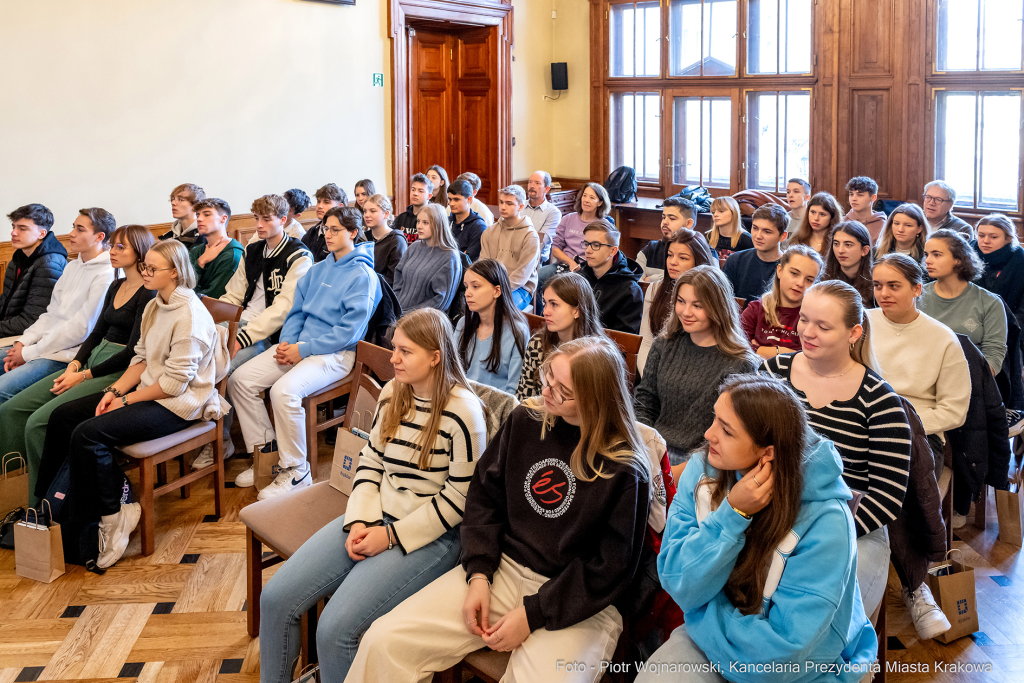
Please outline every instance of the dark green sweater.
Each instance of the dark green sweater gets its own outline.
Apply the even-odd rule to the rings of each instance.
[[[198,260],[208,245],[202,244],[194,246],[189,252],[189,257],[197,276],[197,285],[194,290],[197,295],[219,298],[225,293],[226,285],[236,270],[244,252],[244,247],[236,240],[231,240],[214,259],[203,268],[198,265]]]

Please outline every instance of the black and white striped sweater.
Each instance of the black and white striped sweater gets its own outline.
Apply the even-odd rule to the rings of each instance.
[[[472,391],[456,386],[444,410],[429,466],[423,470],[418,468],[420,432],[430,418],[431,401],[415,397],[416,415],[402,421],[395,437],[386,443],[382,442],[380,431],[383,408],[392,400],[394,381],[383,387],[377,406],[368,443],[362,450],[346,512],[346,531],[356,522],[371,526],[381,524],[385,514],[398,520],[393,526],[399,546],[407,554],[433,541],[462,521],[466,494],[478,460],[486,445],[486,424],[482,404]]]

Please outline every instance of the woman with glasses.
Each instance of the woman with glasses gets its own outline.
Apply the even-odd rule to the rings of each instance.
[[[129,369],[102,391],[64,404],[53,411],[42,454],[42,466],[59,468],[65,457],[69,459],[70,475],[74,488],[66,503],[70,510],[65,531],[72,538],[94,522],[100,522],[96,566],[104,570],[112,565],[122,556],[142,514],[138,503],[124,503],[124,475],[114,459],[117,447],[159,438],[181,431],[200,419],[215,420],[230,408],[217,391],[216,382],[227,373],[229,363],[225,331],[217,326],[193,290],[197,281],[184,246],[174,239],[154,245],[146,255],[142,286],[156,293],[142,314],[139,337]]]
[[[139,339],[143,312],[155,293],[143,286],[143,261],[155,241],[149,229],[139,225],[120,226],[113,234],[109,254],[111,266],[122,271],[123,277],[115,279],[108,289],[100,315],[94,328],[67,367],[44,378],[19,393],[0,407],[0,453],[16,452],[25,454],[29,472],[30,501],[33,505],[46,494],[56,470],[51,467],[41,473],[40,464],[47,427],[54,410],[65,403],[93,394],[116,381],[128,367],[135,354],[134,348]]]
[[[702,442],[704,432],[714,419],[714,406],[720,384],[730,375],[753,372],[759,363],[757,357],[752,353],[740,326],[739,316],[728,280],[719,269],[706,265],[696,267],[680,275],[673,290],[673,313],[651,348],[642,380],[636,388],[634,400],[637,420],[657,430],[667,442],[669,459],[677,479],[680,466],[686,462]]]
[[[503,681],[596,681],[602,676],[601,663],[611,658],[623,626],[616,604],[630,586],[643,549],[649,508],[650,463],[631,410],[622,355],[607,338],[586,337],[563,344],[543,365],[544,394],[515,409],[480,459],[469,487],[461,529],[462,563],[374,622],[363,638],[346,681],[425,681],[482,647],[511,653]]]

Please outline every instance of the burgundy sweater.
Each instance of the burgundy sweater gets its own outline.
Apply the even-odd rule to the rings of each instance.
[[[748,304],[741,315],[741,325],[755,352],[760,346],[779,346],[798,351],[801,347],[796,330],[799,317],[800,307],[786,307],[778,306],[776,310],[781,326],[773,326],[768,324],[761,300],[754,300]]]

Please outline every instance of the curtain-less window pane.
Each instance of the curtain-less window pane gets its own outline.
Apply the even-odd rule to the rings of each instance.
[[[811,31],[812,13],[812,0],[749,0],[747,29],[748,43],[748,72],[752,74],[782,74],[809,73],[811,69],[812,39]]]
[[[731,174],[731,130],[732,126],[731,101],[729,97],[675,97],[673,104],[673,183],[677,185],[697,184],[714,187],[729,187]]]
[[[634,169],[638,180],[656,182],[660,181],[660,95],[656,93],[612,93],[610,99],[610,165],[612,169],[622,166],[628,166]]]
[[[610,26],[609,31],[609,74],[614,77],[656,77],[660,75],[660,5],[658,0],[630,4],[619,4],[610,6],[609,11]]]
[[[936,132],[935,177],[945,179],[957,192],[957,205],[969,207],[1014,210],[1018,208],[1018,190],[1020,179],[1020,156],[1021,94],[1017,92],[943,92],[936,93]]]
[[[784,191],[789,177],[809,178],[809,155],[810,93],[803,91],[786,92],[750,92],[747,96],[747,131],[746,184],[747,188],[776,192]]]
[[[737,5],[736,0],[670,0],[670,75],[675,76],[717,76],[736,75]]]
[[[1019,0],[938,0],[937,40],[937,67],[939,71],[1020,70],[1022,66],[1022,24],[1024,20],[1024,4]]]

